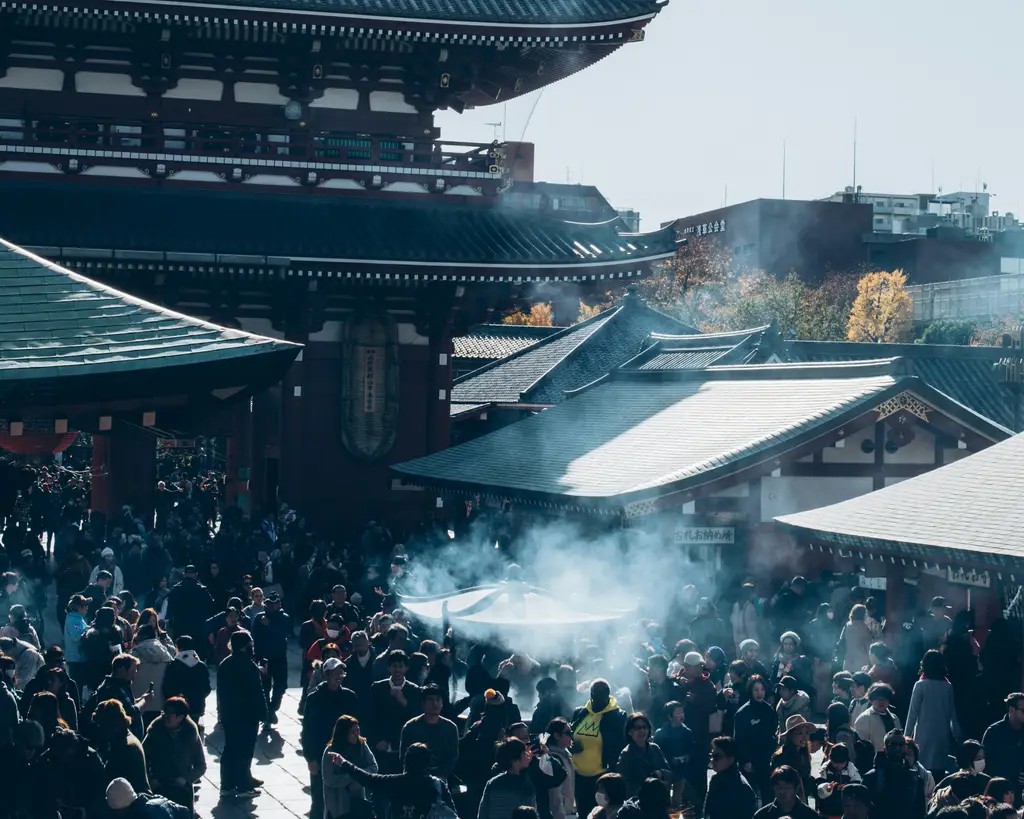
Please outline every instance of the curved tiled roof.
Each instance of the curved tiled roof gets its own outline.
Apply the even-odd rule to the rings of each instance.
[[[301,346],[222,327],[161,308],[66,270],[0,239],[0,387],[30,379],[47,379],[67,375],[131,374],[156,368],[220,362],[269,354],[297,355]]]
[[[324,14],[363,19],[369,22],[434,22],[544,28],[603,23],[625,22],[634,19],[649,17],[657,13],[661,4],[652,0],[461,0],[457,3],[450,0],[215,0],[199,0],[196,5],[225,5],[242,8],[284,10]]]
[[[1009,561],[1024,567],[1024,506],[1020,503],[1024,490],[1024,474],[1020,469],[1024,456],[1024,435],[1019,435],[959,461],[869,494],[829,506],[777,518],[779,522],[801,530],[815,539],[847,546],[893,550],[909,555],[954,558],[959,551],[961,558],[1005,565]]]
[[[675,237],[671,227],[646,234],[619,234],[614,223],[580,224],[482,202],[470,204],[449,203],[424,195],[424,201],[369,199],[342,196],[274,195],[262,193],[140,187],[6,182],[0,202],[0,234],[23,246],[256,255],[312,262],[349,262],[474,268],[478,276],[488,269],[504,268],[525,274],[533,269],[630,267],[670,256],[676,249]]]
[[[692,329],[674,319],[647,306],[638,296],[630,294],[618,305],[574,326],[564,329],[525,348],[514,354],[456,380],[452,392],[452,401],[474,403],[520,403],[549,405],[561,402],[569,391],[578,389],[602,377],[639,353],[652,333]]]
[[[498,496],[575,506],[615,506],[689,488],[758,464],[771,464],[778,456],[858,418],[891,397],[909,389],[937,408],[976,427],[995,440],[1009,432],[954,402],[914,376],[906,374],[899,360],[836,364],[732,366],[671,374],[617,370],[611,379],[580,392],[553,408],[453,448],[392,467],[413,482],[463,492],[488,492]]]
[[[538,341],[564,329],[563,327],[554,327],[502,324],[487,324],[477,326],[464,336],[458,336],[453,339],[455,359],[496,360],[509,356],[534,344]]]

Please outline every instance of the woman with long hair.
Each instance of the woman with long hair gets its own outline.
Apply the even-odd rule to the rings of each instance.
[[[832,746],[843,744],[852,756],[856,753],[856,744],[857,736],[851,724],[849,707],[841,702],[834,702],[828,706],[826,714],[826,742]]]
[[[802,640],[798,634],[788,630],[781,635],[778,650],[773,660],[770,683],[773,691],[777,688],[778,684],[782,678],[789,676],[796,678],[803,690],[813,690],[813,675],[810,670],[810,665],[802,650]]]
[[[924,654],[920,667],[920,678],[915,684],[912,690],[905,732],[907,736],[915,740],[921,749],[920,763],[931,772],[937,782],[944,778],[948,766],[947,761],[952,751],[951,742],[960,740],[961,730],[957,717],[953,687],[947,678],[946,662],[941,652],[932,648]]]
[[[157,610],[152,607],[148,607],[141,612],[135,624],[132,647],[137,646],[140,641],[139,633],[141,629],[148,626],[152,628],[156,636],[156,639],[169,649],[173,651],[175,647],[170,635],[160,626],[160,619]]]
[[[325,819],[340,819],[344,817],[369,817],[373,814],[363,785],[357,782],[334,763],[334,757],[340,756],[368,773],[377,773],[378,767],[374,755],[361,735],[358,721],[353,716],[343,715],[336,720],[331,740],[324,752],[320,768],[322,773]]]
[[[643,713],[632,713],[627,719],[624,728],[626,744],[619,756],[616,770],[625,778],[627,797],[635,796],[646,779],[656,777],[668,780],[671,776],[670,767],[660,747],[651,740],[653,733],[651,723]]]
[[[843,649],[843,670],[854,672],[865,670],[869,662],[869,651],[873,638],[866,621],[868,615],[866,607],[860,603],[852,607],[848,620],[839,638],[840,645]]]
[[[73,730],[62,715],[58,697],[49,691],[41,691],[34,696],[28,710],[27,719],[39,723],[43,728],[45,739],[45,746],[49,746],[51,738],[59,730],[69,731]]]
[[[807,794],[812,787],[811,770],[811,759],[808,743],[810,734],[815,726],[800,715],[793,715],[787,720],[786,728],[779,736],[780,746],[772,755],[770,768],[774,771],[784,766],[792,767],[800,776],[801,784],[798,793],[799,800],[807,804]]]

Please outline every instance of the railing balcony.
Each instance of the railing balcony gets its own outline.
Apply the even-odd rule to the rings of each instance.
[[[58,156],[63,169],[73,171],[85,166],[108,165],[147,167],[151,173],[158,163],[166,176],[183,169],[238,167],[243,179],[260,173],[302,177],[305,182],[314,171],[316,185],[330,178],[379,178],[381,186],[397,179],[426,182],[433,191],[436,179],[444,179],[446,186],[463,185],[494,189],[501,183],[505,169],[505,148],[499,143],[486,144],[433,140],[420,137],[386,136],[334,131],[282,130],[236,126],[180,124],[164,122],[126,122],[98,119],[41,118],[29,120],[0,114],[0,155],[8,159],[14,154],[26,161],[31,155],[47,162]],[[70,164],[67,158],[79,160]]]

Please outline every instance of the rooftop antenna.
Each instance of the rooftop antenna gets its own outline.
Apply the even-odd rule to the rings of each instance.
[[[786,200],[786,184],[787,162],[787,146],[785,138],[783,144],[782,171],[782,199]]]
[[[727,181],[724,185],[723,203],[723,207],[727,207],[728,203],[728,184]]]
[[[492,127],[493,130],[492,135],[492,140],[497,143],[498,139],[498,129],[503,126],[503,122],[489,122],[485,125]]]
[[[856,192],[857,185],[857,119],[855,116],[853,127],[853,187]]]

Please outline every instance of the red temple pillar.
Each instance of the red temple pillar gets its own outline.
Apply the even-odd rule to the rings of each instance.
[[[110,479],[109,466],[110,440],[107,434],[95,433],[92,437],[91,492],[91,510],[110,518]]]
[[[246,518],[252,515],[252,501],[250,483],[253,460],[252,453],[252,408],[250,400],[237,404],[232,413],[231,432],[227,439],[227,470],[225,492],[227,506],[237,506]]]
[[[306,442],[304,409],[306,400],[303,394],[304,381],[303,350],[291,365],[282,382],[280,428],[279,484],[278,501],[286,503],[293,508],[299,509],[303,508],[303,488],[306,460],[309,455],[304,448]],[[308,333],[296,334],[289,333],[286,340],[304,344],[308,343]]]
[[[451,431],[450,406],[452,381],[452,357],[453,353],[452,324],[450,320],[439,321],[431,330],[429,343],[430,355],[429,368],[431,389],[427,396],[428,406],[427,455],[450,447]]]

